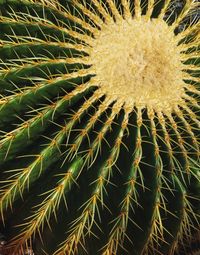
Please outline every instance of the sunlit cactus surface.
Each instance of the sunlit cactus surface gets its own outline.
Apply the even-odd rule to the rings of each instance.
[[[200,119],[200,40],[199,1],[191,0],[176,1],[172,0],[0,0],[0,206],[1,238],[0,247],[1,253],[8,255],[32,254],[37,255],[150,255],[197,254],[198,244],[193,251],[192,243],[198,243],[200,224],[200,145],[199,141]]]

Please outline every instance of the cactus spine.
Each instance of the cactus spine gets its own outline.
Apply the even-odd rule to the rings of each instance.
[[[96,254],[107,255],[174,254],[191,241],[193,235],[199,231],[200,193],[199,133],[200,123],[199,115],[200,77],[200,26],[197,11],[200,5],[197,0],[184,0],[177,9],[172,8],[179,1],[167,0],[65,0],[2,0],[0,4],[0,128],[1,132],[0,149],[0,206],[2,230],[8,242],[4,249],[5,254],[19,255],[29,253],[55,255]]]

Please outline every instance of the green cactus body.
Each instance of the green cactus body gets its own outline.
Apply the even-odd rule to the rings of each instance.
[[[22,0],[0,0],[0,127],[1,136],[0,145],[0,209],[1,233],[6,236],[7,244],[4,243],[4,254],[13,255],[29,254],[68,255],[82,254],[101,255],[179,254],[185,249],[188,254],[198,251],[188,246],[194,241],[192,236],[199,236],[200,188],[199,136],[200,122],[199,116],[200,78],[200,26],[198,18],[199,2],[192,0],[176,1],[166,0]]]

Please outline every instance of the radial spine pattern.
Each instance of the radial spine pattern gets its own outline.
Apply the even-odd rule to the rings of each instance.
[[[9,255],[34,254],[62,255],[89,254],[114,255],[125,254],[138,255],[143,254],[172,255],[185,249],[188,253],[192,251],[191,243],[194,236],[199,236],[200,217],[200,153],[199,140],[200,120],[199,116],[200,104],[200,42],[199,1],[189,0],[180,1],[170,0],[34,0],[2,0],[0,4],[0,199],[0,211],[1,231],[7,239],[2,252]]]

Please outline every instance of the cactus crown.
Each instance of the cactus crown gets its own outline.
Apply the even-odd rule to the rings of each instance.
[[[185,0],[180,2],[171,0],[20,0],[0,1],[0,128],[1,132],[0,149],[0,210],[2,229],[8,240],[5,250],[5,254],[19,255],[34,252],[38,255],[46,254],[51,255],[99,254],[103,255],[130,254],[173,254],[191,242],[193,232],[198,234],[200,205],[199,119],[200,51],[200,27],[196,12],[200,5],[199,1]]]
[[[150,17],[145,15],[134,19],[124,19],[120,16],[119,20],[117,19],[116,23],[105,24],[101,31],[97,32],[96,38],[92,40],[92,47],[90,56],[96,83],[99,85],[101,91],[113,100],[117,100],[129,107],[137,107],[154,109],[157,112],[172,112],[174,108],[183,103],[185,82],[184,84],[184,74],[182,70],[184,66],[181,61],[181,46],[179,47],[173,31],[162,19],[156,19],[150,20]]]

